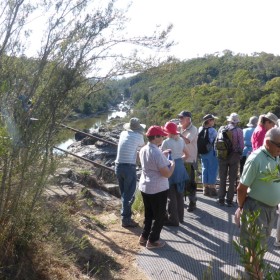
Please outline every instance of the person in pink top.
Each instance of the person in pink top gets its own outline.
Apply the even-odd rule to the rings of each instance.
[[[276,125],[277,127],[278,118],[276,115],[270,112],[268,112],[268,113],[264,115],[260,115],[258,123],[258,125],[255,129],[253,133],[251,138],[252,146],[252,150],[254,151],[256,150],[263,145],[264,138],[267,131],[274,127]]]

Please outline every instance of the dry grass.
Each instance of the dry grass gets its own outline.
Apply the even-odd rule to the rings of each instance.
[[[120,208],[109,206],[107,202],[102,204],[90,203],[90,198],[85,196],[82,192],[78,192],[65,197],[60,197],[48,198],[48,202],[42,212],[46,221],[41,223],[39,231],[43,233],[38,236],[32,243],[28,243],[24,248],[17,248],[17,251],[13,259],[9,259],[5,266],[0,269],[0,279],[7,280],[72,280],[89,279],[104,280],[123,279],[146,280],[146,277],[138,268],[135,261],[136,255],[141,248],[138,244],[138,239],[141,231],[140,227],[131,230],[120,227]],[[86,166],[78,163],[76,168],[90,170],[90,166]],[[135,219],[141,222],[141,216],[137,216]],[[71,163],[71,169],[75,169],[75,164]],[[90,182],[95,184],[96,182],[91,177]]]

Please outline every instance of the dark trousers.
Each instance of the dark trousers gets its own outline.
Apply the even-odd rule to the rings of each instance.
[[[151,242],[155,242],[155,241],[159,240],[161,231],[163,227],[165,218],[166,211],[167,195],[168,190],[154,194],[148,194],[141,192],[143,200],[145,213],[144,216],[144,227],[142,232],[142,236],[146,239],[147,239]]]
[[[226,200],[232,202],[234,195],[234,190],[236,185],[239,165],[240,157],[239,153],[231,153],[228,159],[219,159],[219,169],[220,185],[218,193],[218,196],[220,200],[224,200],[226,195],[227,195]],[[227,193],[226,191],[226,187],[227,175],[229,178],[229,185]]]
[[[189,176],[189,181],[187,182],[185,192],[186,192],[190,202],[196,202],[197,200],[196,194],[197,190],[197,185],[195,181],[195,170],[193,164],[194,163],[184,163],[185,167]]]
[[[243,168],[245,164],[247,157],[246,156],[242,156],[240,160],[240,176],[241,176],[243,172]]]
[[[171,185],[168,191],[168,200],[167,207],[168,217],[168,221],[169,221],[175,225],[179,225],[179,222],[183,222],[184,212],[184,193],[177,192],[176,185]]]

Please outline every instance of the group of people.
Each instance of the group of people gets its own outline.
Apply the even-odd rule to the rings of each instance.
[[[194,211],[196,207],[196,191],[195,174],[197,155],[197,128],[192,124],[190,112],[184,111],[178,115],[179,125],[171,121],[167,122],[164,127],[160,126],[152,126],[146,131],[147,144],[144,146],[144,133],[145,125],[140,123],[139,119],[135,118],[131,118],[129,123],[124,124],[124,131],[121,132],[118,146],[117,157],[115,163],[115,172],[118,179],[121,195],[122,205],[121,214],[123,227],[134,227],[138,225],[131,218],[132,214],[131,207],[133,203],[137,180],[136,171],[137,156],[139,159],[142,167],[142,171],[139,183],[139,189],[141,193],[144,205],[144,228],[139,240],[140,245],[144,245],[149,249],[163,247],[166,243],[160,239],[160,233],[164,225],[177,226],[183,222],[184,214],[184,194],[187,190],[189,200],[188,211]]]
[[[262,115],[258,118],[254,116],[250,118],[246,129],[238,128],[240,121],[238,114],[234,113],[227,117],[227,125],[220,127],[218,131],[214,128],[216,116],[209,114],[203,117],[202,126],[198,129],[193,125],[191,112],[183,111],[178,114],[178,123],[173,120],[166,123],[164,127],[155,125],[148,128],[146,133],[147,143],[144,142],[145,125],[140,123],[139,119],[131,118],[129,123],[124,124],[124,130],[120,135],[115,169],[120,188],[122,203],[121,215],[123,227],[134,227],[138,225],[132,220],[131,208],[136,190],[136,162],[139,158],[142,169],[139,186],[144,205],[144,226],[138,242],[150,249],[162,247],[166,244],[160,237],[160,233],[164,225],[177,226],[184,221],[184,192],[188,195],[189,201],[187,210],[190,212],[195,210],[197,206],[195,171],[197,167],[198,155],[201,160],[201,175],[204,196],[216,197],[219,205],[233,206],[234,193],[237,189],[237,198],[239,209],[236,213],[236,218],[238,222],[243,208],[251,210],[252,201],[256,199],[257,205],[266,206],[270,210],[280,203],[280,183],[271,182],[272,193],[268,192],[266,187],[260,188],[266,184],[260,177],[261,172],[272,166],[277,165],[280,152],[280,128],[274,128],[279,121],[273,113],[269,113]],[[215,144],[220,134],[226,130],[230,132],[230,140],[232,145],[230,154],[226,157],[220,157]],[[209,141],[208,153],[198,154],[197,145],[198,134],[203,130],[207,130]],[[267,233],[271,230],[272,214],[271,221],[267,221]],[[238,173],[240,173],[240,181],[236,190]],[[219,189],[216,189],[216,182],[219,174]],[[227,188],[227,177],[229,182]]]

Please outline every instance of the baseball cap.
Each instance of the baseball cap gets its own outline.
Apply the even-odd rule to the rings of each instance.
[[[182,113],[181,111],[179,115],[178,113],[178,117],[190,117],[191,119],[192,115],[190,112],[186,111],[182,111]]]

